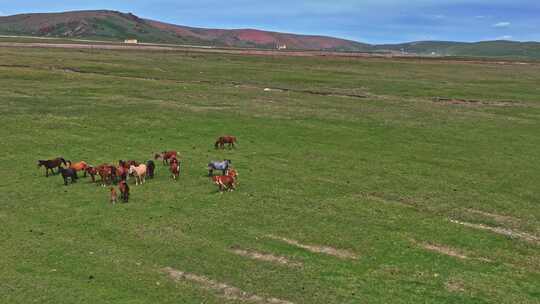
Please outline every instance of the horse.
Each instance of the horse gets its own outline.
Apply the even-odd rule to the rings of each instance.
[[[154,155],[154,159],[156,160],[160,159],[163,161],[163,165],[167,165],[169,164],[169,160],[174,157],[175,158],[180,158],[180,154],[176,151],[173,150],[169,151],[164,151],[160,153],[155,153]]]
[[[180,172],[180,166],[178,161],[176,158],[172,158],[170,162],[170,166],[169,168],[171,173],[171,177],[176,181],[178,179]]]
[[[222,149],[226,148],[225,147],[225,144],[228,144],[228,148],[231,149],[231,148],[235,148],[235,144],[237,141],[236,137],[234,136],[222,136],[218,138],[215,143],[215,149],[218,149],[218,147]]]
[[[238,174],[236,170],[234,169],[230,169],[225,176],[212,176],[212,181],[218,186],[221,193],[225,190],[231,191],[236,190],[237,178]]]
[[[59,172],[62,176],[64,181],[64,185],[67,186],[68,184],[68,177],[71,181],[71,183],[75,183],[77,180],[77,171],[73,169],[69,168],[64,168],[61,166],[57,168]]]
[[[113,176],[117,175],[112,171],[116,171],[114,166],[113,166],[109,164],[101,164],[95,168],[97,172],[101,179],[101,184],[103,187],[110,183],[113,179]]]
[[[93,183],[95,183],[95,176],[96,174],[97,176],[98,172],[96,168],[92,166],[88,166],[85,170],[85,174],[88,173],[91,177]]]
[[[114,167],[114,173],[115,182],[118,182],[122,180],[127,180],[128,174],[128,169],[121,165]]]
[[[78,172],[81,171],[83,171],[84,172],[83,177],[86,177],[87,175],[86,169],[89,165],[86,162],[82,161],[74,163],[73,163],[69,160],[65,161],[69,164],[69,168],[73,169]]]
[[[127,203],[129,199],[129,187],[127,183],[127,181],[123,180],[119,182],[119,189],[121,193],[121,198],[125,204],[126,203]]]
[[[155,165],[154,161],[150,160],[149,159],[146,163],[147,169],[147,174],[148,178],[154,178],[155,166]]]
[[[208,164],[208,172],[209,170],[208,176],[213,176],[213,170],[221,170],[223,175],[226,175],[227,171],[229,167],[232,162],[231,160],[225,160],[221,162],[213,161]]]
[[[147,168],[145,164],[140,164],[139,166],[135,166],[131,165],[128,172],[130,173],[128,174],[134,174],[136,178],[136,185],[141,184],[143,184],[145,181],[146,174],[147,170]]]
[[[48,172],[50,169],[53,175],[55,174],[53,169],[55,168],[59,168],[63,163],[67,168],[67,164],[65,159],[61,157],[57,157],[57,158],[50,160],[38,160],[37,166],[39,167],[44,166],[46,169],[46,177],[49,177]]]
[[[110,200],[111,204],[115,205],[117,201],[117,193],[115,188],[113,187],[111,187],[110,190]]]

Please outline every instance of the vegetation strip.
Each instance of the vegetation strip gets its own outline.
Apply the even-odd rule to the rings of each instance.
[[[493,227],[482,224],[477,224],[459,221],[450,219],[450,222],[468,227],[473,228],[490,231],[499,234],[507,236],[513,238],[519,238],[524,240],[530,242],[538,244],[540,243],[540,237],[530,234],[524,232],[516,231],[510,229],[499,227]]]
[[[346,250],[338,249],[326,246],[318,246],[302,244],[295,240],[285,238],[272,235],[268,235],[270,238],[282,241],[288,244],[316,253],[321,253],[334,256],[341,258],[348,259],[358,259],[357,255],[351,252]]]
[[[169,275],[172,279],[177,281],[182,280],[190,281],[198,284],[207,289],[217,291],[225,298],[229,300],[233,300],[257,303],[280,304],[295,304],[292,302],[275,298],[265,298],[254,294],[248,293],[236,287],[227,284],[214,281],[206,277],[177,270],[170,267],[167,267],[162,270]]]
[[[231,252],[235,254],[257,260],[271,262],[284,265],[289,266],[297,267],[302,266],[302,263],[292,261],[285,257],[281,256],[276,256],[272,254],[258,252],[250,250],[246,250],[238,248],[231,248]]]

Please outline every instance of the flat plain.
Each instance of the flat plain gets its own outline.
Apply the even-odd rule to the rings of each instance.
[[[0,303],[522,303],[540,303],[540,67],[537,63],[456,62],[414,59],[253,56],[188,52],[0,48],[0,176]],[[156,178],[141,186],[132,185],[130,203],[109,205],[108,190],[84,179],[65,187],[60,176],[45,177],[43,169],[36,168],[37,160],[60,156],[73,161],[84,160],[94,165],[123,159],[148,160],[155,151],[177,149],[182,155],[181,179],[172,182],[165,167],[158,163]],[[239,174],[238,191],[219,194],[205,173],[208,160],[231,159]],[[236,149],[214,150],[216,136],[233,133],[240,140]]]

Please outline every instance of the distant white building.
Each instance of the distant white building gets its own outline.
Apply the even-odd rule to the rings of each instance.
[[[125,42],[123,43],[130,44],[138,44],[138,40],[136,39],[127,39],[123,41]]]
[[[276,49],[280,50],[284,50],[288,48],[287,47],[286,44],[276,44]]]

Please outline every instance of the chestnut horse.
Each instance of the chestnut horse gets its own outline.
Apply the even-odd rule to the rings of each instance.
[[[225,190],[231,191],[236,190],[237,178],[238,174],[236,170],[234,169],[230,169],[227,173],[227,175],[221,176],[212,176],[212,181],[219,187],[219,191],[222,192]]]
[[[97,172],[101,179],[101,184],[103,187],[113,181],[113,179],[116,175],[116,168],[113,166],[109,164],[101,164],[95,168]]]
[[[85,173],[88,173],[91,177],[93,184],[95,181],[95,175],[99,174],[98,173],[97,169],[95,167],[89,166],[85,169]]]
[[[235,144],[237,141],[236,137],[234,136],[222,136],[218,138],[215,143],[215,148],[218,149],[218,147],[224,150],[225,144],[228,144],[228,148],[231,149],[231,148],[235,148]]]
[[[50,169],[53,175],[55,174],[55,173],[53,169],[56,168],[60,168],[60,167],[62,163],[66,166],[67,166],[66,160],[65,159],[61,157],[57,157],[57,158],[50,160],[38,160],[38,168],[42,166],[44,166],[46,170],[46,177],[49,177],[48,172]]]
[[[164,151],[160,153],[155,153],[154,155],[154,159],[157,160],[161,159],[163,161],[163,165],[168,165],[170,160],[173,158],[177,158],[178,159],[180,158],[180,154],[176,151],[173,150],[169,151]]]
[[[111,204],[115,205],[117,201],[117,193],[115,188],[113,187],[111,187],[110,190],[110,200]]]
[[[172,178],[176,181],[178,179],[180,172],[180,166],[178,161],[176,158],[172,158],[170,162],[170,167],[169,167],[171,174]]]
[[[65,161],[70,165],[68,167],[78,172],[80,171],[84,171],[83,177],[86,177],[87,175],[86,168],[90,167],[89,166],[86,162],[82,161],[74,163],[73,163],[69,160]]]
[[[146,174],[147,170],[147,168],[145,164],[141,164],[138,166],[131,165],[128,172],[130,173],[128,174],[134,174],[136,179],[136,185],[141,184],[143,184],[145,181]]]

